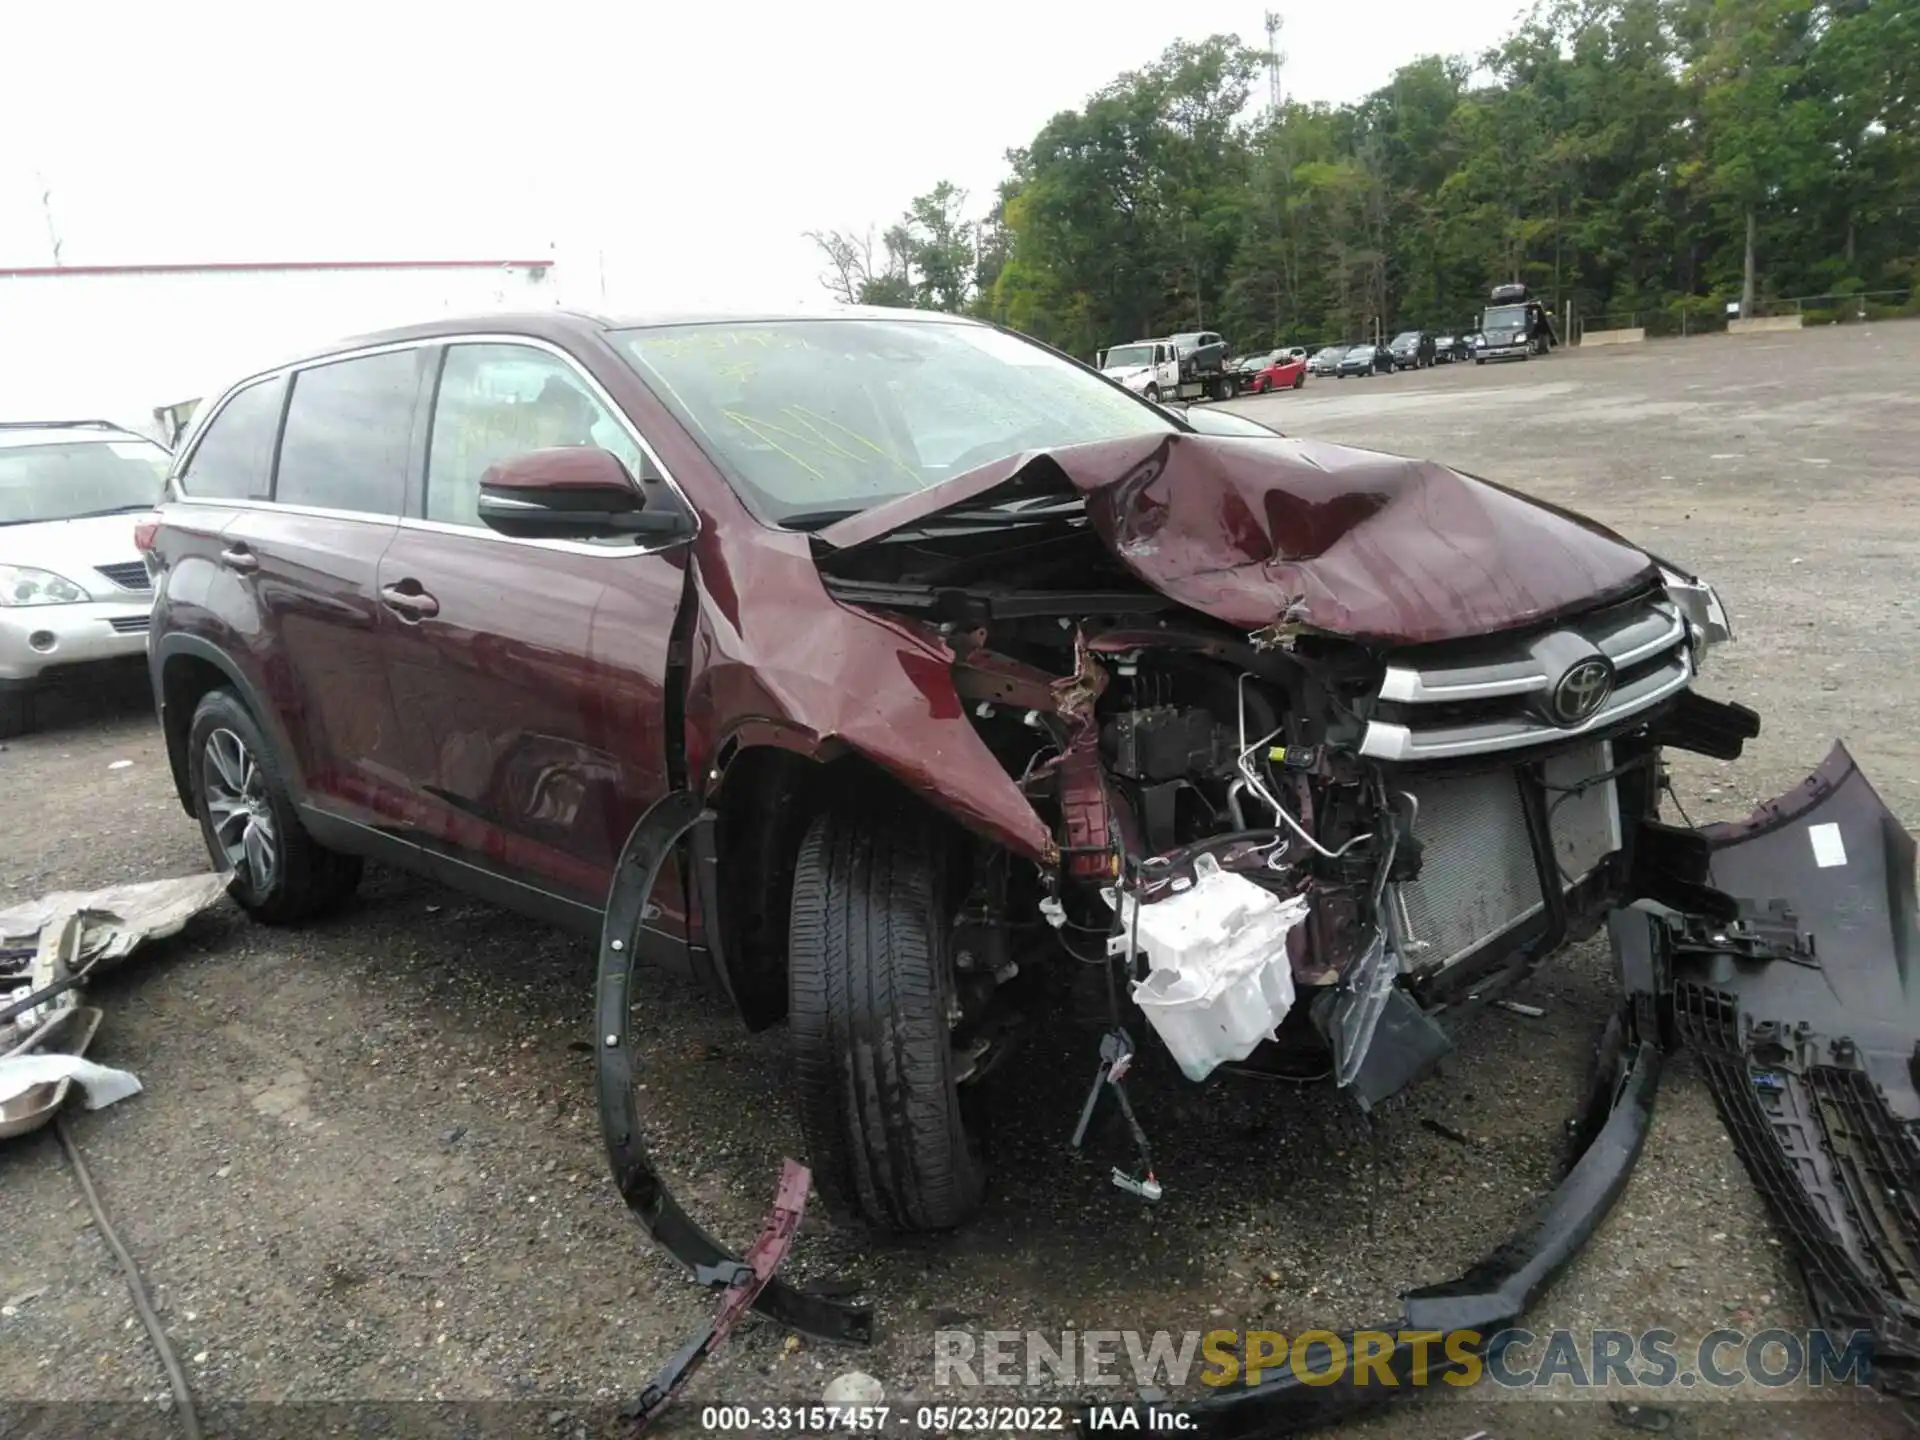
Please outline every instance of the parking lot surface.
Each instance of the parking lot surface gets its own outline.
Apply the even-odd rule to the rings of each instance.
[[[72,1124],[202,1401],[519,1401],[536,1428],[562,1434],[632,1395],[712,1306],[631,1224],[605,1172],[592,1090],[591,946],[403,875],[373,870],[354,904],[322,925],[267,931],[226,906],[95,989],[108,1014],[94,1057],[137,1072],[146,1093]],[[1084,1159],[1065,1147],[1097,1055],[1097,997],[987,1096],[994,1187],[982,1220],[949,1238],[885,1246],[810,1220],[791,1263],[803,1277],[858,1277],[876,1308],[882,1338],[871,1353],[837,1352],[750,1319],[688,1390],[681,1424],[714,1399],[813,1401],[840,1371],[869,1370],[898,1406],[930,1397],[934,1330],[1299,1329],[1369,1324],[1395,1315],[1399,1290],[1456,1274],[1515,1226],[1556,1177],[1562,1138],[1612,993],[1604,944],[1569,951],[1517,994],[1543,1016],[1494,1011],[1472,1021],[1455,1064],[1367,1125],[1331,1090],[1223,1078],[1197,1088],[1150,1060],[1133,1089],[1167,1195],[1150,1208],[1108,1183],[1125,1138],[1099,1129]],[[1842,736],[1909,828],[1920,828],[1920,650],[1920,399],[1920,323],[1737,339],[1723,337],[1310,385],[1232,406],[1292,433],[1434,458],[1590,514],[1720,586],[1739,641],[1716,652],[1704,689],[1760,709],[1767,728],[1739,763],[1676,757],[1679,792],[1693,821],[1731,817],[1798,782]],[[1532,1319],[1535,1326],[1757,1330],[1808,1324],[1797,1276],[1690,1063],[1669,1067],[1649,1144],[1620,1206]],[[0,901],[205,868],[198,830],[179,807],[143,689],[48,705],[41,732],[0,745]],[[44,1132],[0,1158],[0,1299],[41,1292],[0,1317],[0,1402],[156,1399],[166,1384],[53,1138]],[[686,1205],[736,1244],[750,1239],[796,1135],[783,1105],[781,1031],[748,1038],[710,1001],[660,983],[643,1078],[655,1107],[649,1138]],[[1354,1434],[1613,1434],[1631,1417],[1597,1400],[1445,1395],[1362,1422]],[[1894,1405],[1805,1401],[1682,1405],[1673,1434],[1839,1436],[1910,1433]]]

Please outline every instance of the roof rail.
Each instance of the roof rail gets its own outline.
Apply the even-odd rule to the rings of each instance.
[[[103,419],[48,419],[44,420],[0,420],[0,430],[35,429],[102,429],[125,433],[132,433],[122,426]]]

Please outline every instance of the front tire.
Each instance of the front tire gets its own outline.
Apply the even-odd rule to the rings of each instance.
[[[216,867],[231,876],[230,893],[239,905],[264,924],[285,924],[307,919],[339,903],[355,889],[363,869],[360,858],[327,850],[312,839],[302,825],[271,748],[252,715],[231,691],[217,688],[204,696],[193,715],[187,739],[188,781],[208,851]]]
[[[1143,393],[1145,398],[1151,403],[1159,404],[1160,396],[1160,391],[1158,386],[1154,384],[1149,384],[1145,389]]]
[[[802,1126],[822,1197],[834,1210],[857,1212],[878,1228],[906,1233],[950,1229],[969,1219],[980,1206],[986,1173],[963,1118],[950,1039],[951,956],[958,837],[951,828],[899,803],[866,796],[866,803],[843,802],[822,813],[807,830],[796,861],[789,942],[789,1030]]]

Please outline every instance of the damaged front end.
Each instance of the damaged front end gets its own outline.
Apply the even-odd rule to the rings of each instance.
[[[1215,1438],[1267,1436],[1311,1428],[1432,1384],[1519,1321],[1597,1228],[1626,1184],[1649,1126],[1664,1052],[1683,1044],[1697,1054],[1738,1154],[1794,1248],[1814,1314],[1838,1354],[1854,1354],[1863,1335],[1870,1349],[1861,1378],[1904,1399],[1920,1393],[1920,989],[1914,978],[1920,943],[1914,840],[1886,807],[1843,746],[1800,786],[1736,822],[1660,832],[1656,868],[1641,871],[1667,898],[1640,897],[1608,917],[1623,1002],[1600,1042],[1591,1090],[1573,1128],[1575,1155],[1563,1179],[1523,1227],[1456,1279],[1406,1292],[1400,1316],[1371,1330],[1401,1337],[1386,1362],[1394,1383],[1360,1386],[1352,1369],[1325,1383],[1287,1371],[1216,1393],[1188,1409],[1187,1433]],[[1149,1428],[1145,1404],[1132,1421]]]
[[[1059,957],[1101,966],[1110,1013],[1074,1145],[1108,1093],[1123,1112],[1138,1155],[1113,1181],[1150,1201],[1162,1194],[1146,1131],[1124,1091],[1143,1020],[1192,1082],[1229,1067],[1332,1081],[1370,1110],[1431,1071],[1450,1050],[1460,1012],[1493,1000],[1568,943],[1610,924],[1623,984],[1566,1178],[1530,1224],[1458,1279],[1407,1293],[1400,1331],[1491,1336],[1526,1310],[1602,1221],[1626,1182],[1649,1124],[1664,1049],[1678,1036],[1700,1048],[1748,1165],[1802,1245],[1823,1324],[1873,1328],[1895,1368],[1920,1358],[1920,1211],[1914,1207],[1916,1023],[1905,978],[1914,947],[1913,846],[1843,758],[1744,827],[1680,828],[1658,818],[1668,749],[1733,760],[1760,728],[1754,711],[1697,695],[1692,682],[1730,626],[1712,588],[1590,523],[1441,467],[1309,443],[1176,434],[1014,457],[818,529],[807,558],[833,609],[796,627],[778,673],[752,665],[753,725],[801,732],[819,756],[839,742],[869,764],[848,785],[887,779],[956,822],[964,842],[940,874],[953,902],[923,953],[943,956],[939,1065],[957,1093],[1005,1066],[1032,1007],[1002,998]],[[729,1256],[671,1202],[644,1153],[617,1027],[630,1002],[620,945],[671,851],[715,816],[684,791],[657,806],[623,859],[602,952],[602,1113],[621,1190],[651,1231],[702,1275],[739,1274]],[[1379,1396],[1280,1376],[1203,1404],[1205,1431],[1249,1435],[1313,1425]],[[844,1340],[866,1337],[870,1313],[765,1277],[750,1303],[797,1330]],[[753,633],[755,573],[741,570],[735,645]],[[744,707],[694,686],[719,735]],[[709,864],[698,865],[715,940],[727,934]],[[1438,1372],[1437,1354],[1403,1345],[1392,1370]],[[816,1060],[868,1053],[820,1026]],[[890,1224],[902,1207],[862,1193],[869,1217]],[[833,712],[798,704],[812,689],[844,698]],[[713,761],[717,783],[741,741],[728,739]]]
[[[1001,924],[1036,904],[1070,954],[1102,951],[1120,968],[1132,1000],[1191,1080],[1246,1060],[1326,1068],[1368,1108],[1430,1071],[1451,1047],[1445,1012],[1487,1000],[1655,882],[1666,833],[1655,820],[1663,745],[1733,756],[1758,725],[1750,711],[1701,699],[1689,688],[1707,649],[1729,633],[1713,591],[1596,526],[1445,468],[1331,446],[1174,436],[1025,456],[827,527],[815,537],[815,558],[829,593],[848,607],[919,626],[951,650],[953,690],[979,737],[1054,831],[1055,855],[999,894]]]

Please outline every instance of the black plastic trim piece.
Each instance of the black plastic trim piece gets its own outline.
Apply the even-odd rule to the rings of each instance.
[[[610,1167],[622,1198],[650,1237],[696,1274],[735,1274],[741,1261],[680,1209],[643,1146],[628,1031],[637,934],[664,864],[707,813],[700,797],[678,789],[655,803],[637,825],[621,857],[608,897],[600,948],[596,1003],[597,1086],[601,1121]],[[769,1278],[752,1307],[794,1331],[837,1343],[865,1345],[872,1340],[872,1311],[795,1289],[776,1277]]]
[[[1740,758],[1746,741],[1760,734],[1761,722],[1757,712],[1739,703],[1716,701],[1688,689],[1661,717],[1654,731],[1654,739],[1661,746],[1689,751],[1725,761]]]
[[[1191,1404],[1168,1404],[1192,1421],[1180,1434],[1212,1440],[1250,1440],[1323,1426],[1406,1395],[1417,1395],[1439,1377],[1463,1369],[1463,1362],[1449,1358],[1444,1337],[1462,1331],[1474,1331],[1473,1353],[1520,1318],[1591,1237],[1624,1189],[1649,1129],[1663,1059],[1656,1044],[1636,1038],[1622,1048],[1619,1066],[1603,1068],[1596,1080],[1597,1095],[1611,1095],[1605,1121],[1532,1222],[1455,1280],[1405,1293],[1401,1318],[1372,1328],[1390,1334],[1416,1332],[1436,1337],[1427,1345],[1400,1344],[1386,1361],[1396,1385],[1356,1384],[1351,1366],[1330,1383],[1308,1384],[1291,1367],[1251,1386],[1243,1385]],[[1130,1424],[1143,1433],[1153,1430],[1151,1402],[1099,1406],[1101,1429]],[[1078,1414],[1079,1429],[1092,1433],[1091,1406]],[[1114,1418],[1124,1411],[1133,1412],[1131,1422]],[[1342,1337],[1351,1352],[1353,1334]]]

